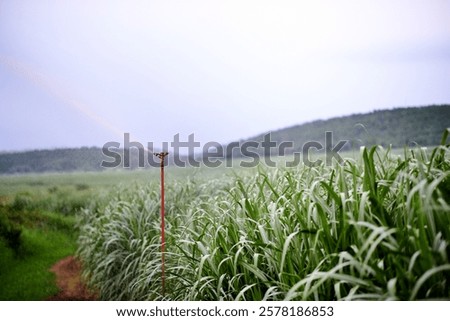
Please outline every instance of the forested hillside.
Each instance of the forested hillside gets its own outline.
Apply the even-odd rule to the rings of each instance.
[[[84,147],[80,148],[43,150],[36,150],[23,152],[9,153],[4,153],[0,154],[0,173],[15,173],[38,172],[50,172],[73,171],[97,171],[101,169],[100,165],[103,157],[101,149],[96,147]]]
[[[424,107],[397,108],[389,110],[377,110],[373,112],[364,114],[356,114],[344,117],[339,117],[326,120],[319,120],[282,129],[270,131],[272,140],[279,143],[289,141],[293,142],[295,151],[301,150],[304,143],[310,141],[317,141],[323,144],[325,139],[325,132],[329,131],[333,132],[333,141],[346,140],[350,142],[344,147],[348,149],[364,145],[368,146],[375,145],[390,146],[400,148],[404,146],[432,146],[438,144],[445,129],[450,127],[450,105],[433,105]],[[244,141],[262,141],[264,136],[267,132]]]

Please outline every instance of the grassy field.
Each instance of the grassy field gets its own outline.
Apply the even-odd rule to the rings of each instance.
[[[159,180],[159,169],[150,170],[60,173],[55,173],[16,175],[6,175],[0,176],[0,285],[0,300],[44,300],[57,293],[54,274],[49,271],[50,267],[59,260],[70,255],[74,255],[77,249],[78,230],[76,226],[77,216],[81,209],[98,200],[105,199],[110,192],[118,187],[127,189],[135,184],[144,185]],[[168,180],[185,178],[186,176],[193,177],[200,175],[205,178],[215,175],[221,175],[216,171],[174,169],[166,174]]]
[[[347,159],[343,165],[287,168],[259,168],[240,171],[223,172],[219,175],[171,176],[169,167],[166,189],[166,289],[163,297],[161,284],[160,222],[159,215],[160,205],[159,184],[157,180],[120,187],[82,211],[78,254],[85,263],[85,275],[105,300],[409,300],[450,298],[450,164],[448,147],[440,146],[431,153],[420,150],[406,151],[402,158],[388,150],[375,149],[363,150],[359,156]]]
[[[0,176],[0,300],[43,300],[57,293],[54,276],[48,269],[59,259],[77,253],[85,264],[84,274],[91,286],[99,291],[102,300],[320,300],[391,299],[406,300],[450,298],[450,182],[449,147],[439,146],[434,153],[418,149],[401,154],[387,150],[374,149],[348,154],[344,164],[318,167],[268,168],[262,165],[256,168],[183,169],[171,167],[166,168],[166,292],[162,297],[161,281],[159,169],[140,171],[112,171],[93,173],[52,174]]]
[[[54,263],[66,256],[76,254],[78,233],[76,227],[76,215],[80,209],[87,206],[91,201],[103,193],[107,193],[111,186],[125,185],[139,181],[143,183],[145,178],[140,172],[119,172],[87,173],[15,175],[0,176],[0,285],[0,300],[41,300],[46,299],[57,293],[54,275],[49,270]]]

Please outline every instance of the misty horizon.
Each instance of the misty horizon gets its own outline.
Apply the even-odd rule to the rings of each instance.
[[[15,151],[86,146],[102,146],[105,142],[119,139],[123,133],[129,132],[134,141],[168,142],[176,132],[185,137],[194,132],[200,141],[215,141],[225,144],[236,139],[245,139],[265,132],[331,118],[388,109],[450,103],[450,93],[446,87],[450,80],[450,3],[443,1],[378,1],[283,1],[276,4],[269,1],[230,1],[226,3],[213,3],[199,0],[186,3],[167,1],[163,3],[134,1],[112,4],[106,1],[97,1],[87,6],[81,3],[1,2],[0,7],[0,110],[2,115],[0,151]]]

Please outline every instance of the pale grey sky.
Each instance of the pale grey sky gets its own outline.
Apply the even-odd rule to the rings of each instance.
[[[123,132],[130,132],[132,138],[143,143],[169,141],[179,132],[183,139],[192,133],[203,142],[211,140],[223,143],[256,135],[262,132],[315,120],[387,108],[450,102],[450,1],[436,0],[274,1],[187,1],[78,1],[0,1],[0,150],[15,150],[58,147],[99,146],[110,140],[121,141]]]

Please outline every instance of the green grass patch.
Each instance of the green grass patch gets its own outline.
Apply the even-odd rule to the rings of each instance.
[[[95,192],[91,187],[76,180],[70,180],[72,176],[46,176],[32,175],[28,176],[16,176],[0,177],[3,184],[1,190],[4,194],[1,198],[0,209],[0,300],[44,300],[57,293],[54,274],[48,270],[59,260],[76,252],[76,246],[77,232],[75,226],[77,212],[88,203]]]
[[[19,253],[16,253],[2,242],[0,242],[0,285],[0,300],[44,300],[49,297],[56,294],[58,290],[55,283],[55,277],[53,273],[49,271],[50,267],[59,260],[74,253],[76,249],[76,236],[74,232],[70,232],[66,229],[60,230],[53,228],[37,229],[23,228],[21,236],[22,243]],[[73,226],[73,222],[64,222],[65,227]],[[55,221],[55,227],[60,224]]]

